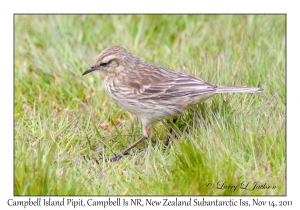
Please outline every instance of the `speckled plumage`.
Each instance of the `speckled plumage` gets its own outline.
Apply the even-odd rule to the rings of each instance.
[[[151,125],[155,122],[169,118],[173,118],[179,115],[185,110],[191,106],[209,98],[218,93],[235,92],[241,92],[260,93],[263,91],[261,88],[243,87],[217,86],[206,82],[201,79],[188,75],[154,64],[143,61],[133,55],[124,48],[117,46],[113,46],[107,48],[100,53],[91,67],[82,74],[84,75],[95,70],[100,70],[104,76],[105,84],[105,89],[109,96],[124,109],[134,114],[141,120],[143,128],[143,133],[144,137],[151,137]]]

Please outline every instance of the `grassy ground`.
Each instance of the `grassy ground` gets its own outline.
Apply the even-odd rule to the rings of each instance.
[[[261,15],[107,15],[49,15],[15,15],[15,94],[14,191],[15,195],[285,195],[286,177],[286,123],[285,111],[286,107],[285,38],[285,16]],[[220,94],[183,114],[175,126],[183,131],[179,139],[173,139],[170,148],[165,149],[163,143],[169,133],[166,123],[158,123],[153,127],[154,141],[147,140],[132,152],[142,148],[146,148],[143,152],[124,158],[117,162],[110,163],[100,160],[102,156],[108,157],[119,152],[141,136],[141,125],[136,117],[118,107],[106,94],[99,74],[95,73],[82,77],[81,73],[90,66],[100,51],[111,45],[121,45],[142,59],[199,77],[214,84],[251,86],[264,88],[268,99],[254,94]],[[265,189],[252,189],[256,182]]]

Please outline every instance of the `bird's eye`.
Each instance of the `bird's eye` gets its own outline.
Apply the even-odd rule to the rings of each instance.
[[[108,64],[106,63],[102,63],[101,62],[100,67],[104,67]]]

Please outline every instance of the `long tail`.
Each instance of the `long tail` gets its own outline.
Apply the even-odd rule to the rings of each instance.
[[[263,89],[261,88],[248,87],[236,86],[219,86],[216,91],[216,93],[221,93],[236,92],[240,92],[257,93],[263,93]]]

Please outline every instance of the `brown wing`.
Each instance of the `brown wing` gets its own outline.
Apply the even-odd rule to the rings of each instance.
[[[132,74],[127,77],[124,82],[128,88],[129,87],[134,94],[136,98],[145,100],[148,99],[162,99],[167,100],[174,97],[191,96],[215,92],[217,87],[198,78],[178,72],[172,70],[167,68],[146,62],[140,61],[136,67],[136,71],[132,72]]]
[[[203,94],[211,93],[216,91],[217,86],[211,84],[203,81],[203,80],[187,75],[180,75],[179,77],[172,79],[148,85],[143,85],[137,95],[138,95],[139,99],[144,99],[142,100],[149,99],[162,99],[167,100],[171,98],[177,97],[188,96],[195,96]]]

